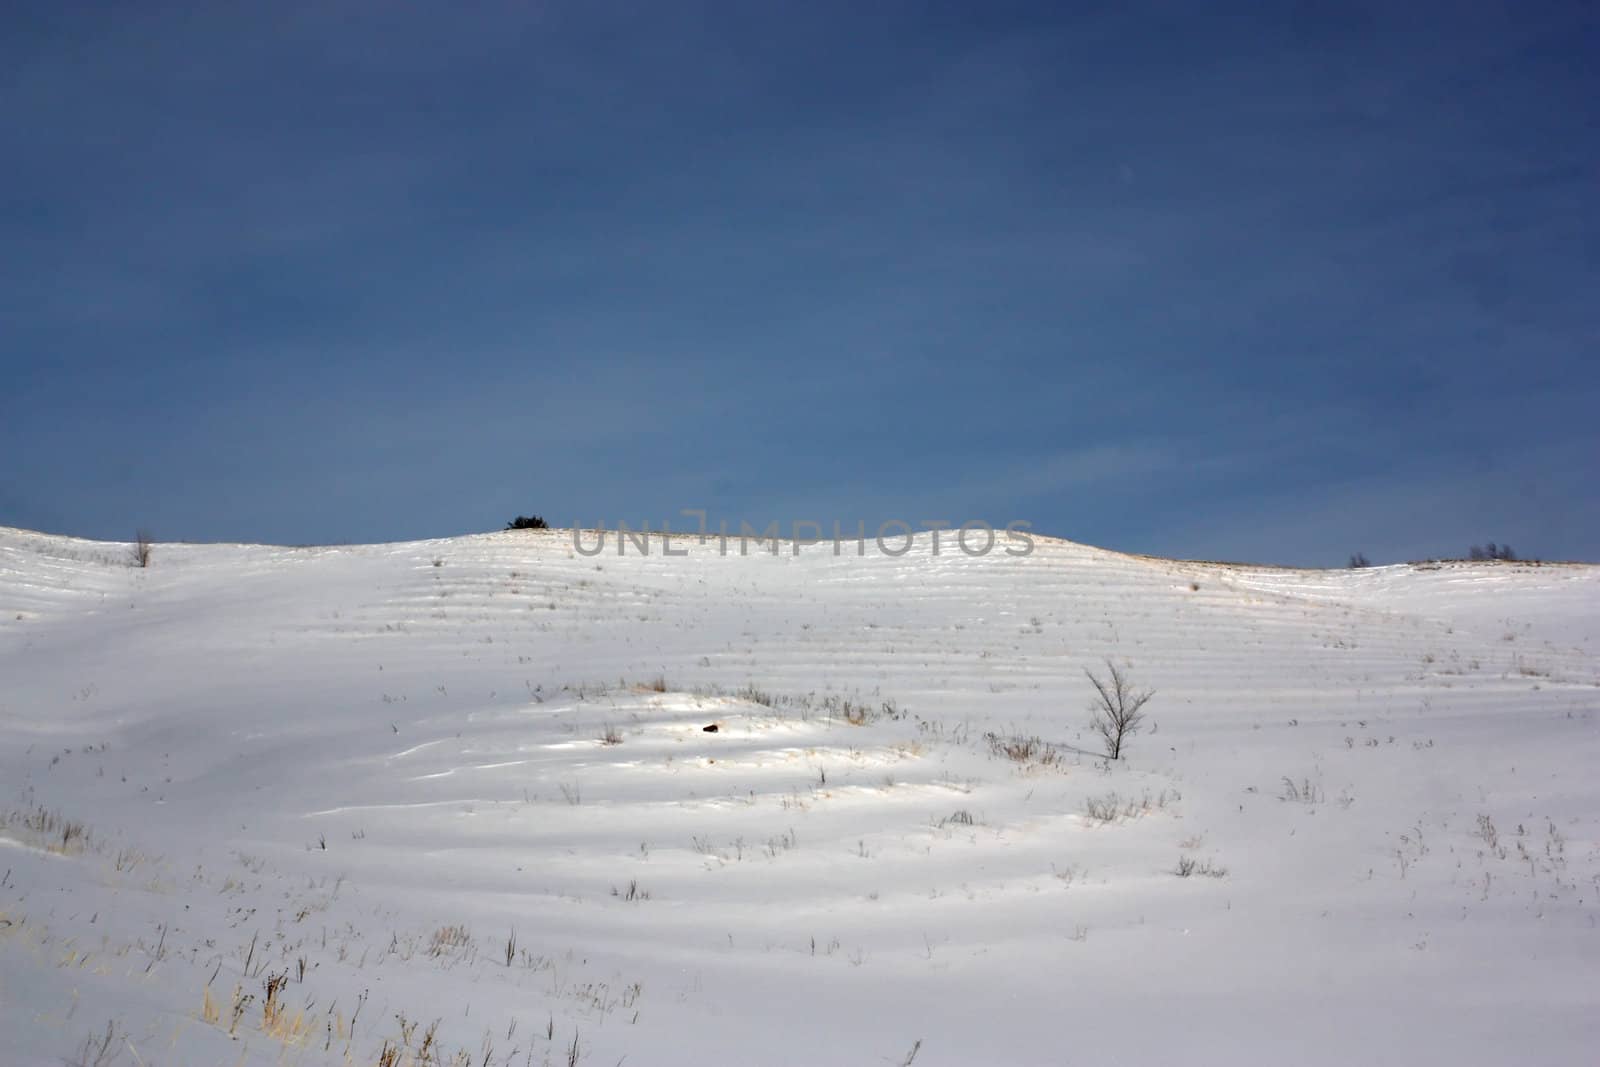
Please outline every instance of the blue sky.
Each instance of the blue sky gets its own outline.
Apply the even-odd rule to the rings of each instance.
[[[696,506],[731,521],[1030,520],[1039,531],[1130,551],[1318,565],[1455,553],[1489,538],[1541,556],[1600,559],[1600,18],[1581,4],[326,4],[6,4],[0,26],[0,523],[117,540],[146,525],[162,539],[327,542],[410,539],[494,528],[533,511],[558,524],[660,520]]]

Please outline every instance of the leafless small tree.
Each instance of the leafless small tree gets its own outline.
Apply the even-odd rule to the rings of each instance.
[[[1084,670],[1097,692],[1097,697],[1091,704],[1091,728],[1104,739],[1107,756],[1111,759],[1119,759],[1126,738],[1137,732],[1144,718],[1142,708],[1154,695],[1154,690],[1138,691],[1134,689],[1128,676],[1108,658],[1109,680],[1103,681],[1090,671]]]
[[[145,529],[141,529],[137,532],[132,554],[134,565],[141,568],[147,568],[150,563],[152,551],[153,539],[149,531]]]

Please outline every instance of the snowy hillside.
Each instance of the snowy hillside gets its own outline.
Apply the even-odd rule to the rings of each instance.
[[[719,555],[714,541],[679,558],[576,554],[567,532],[514,532],[423,543],[327,548],[156,545],[149,569],[128,566],[129,547],[0,530],[0,1064],[704,1064],[1589,1063],[1600,1043],[1600,567],[1471,563],[1315,573],[1150,560],[1041,539],[1032,555],[971,557],[923,538],[909,555]],[[1091,670],[1110,658],[1157,693],[1122,762],[1104,761],[1087,726]]]

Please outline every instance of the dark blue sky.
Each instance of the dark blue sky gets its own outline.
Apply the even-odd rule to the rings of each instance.
[[[1030,519],[1040,531],[1136,552],[1335,565],[1357,549],[1380,561],[1452,552],[1490,538],[1545,557],[1600,557],[1600,25],[1594,4],[329,4],[6,4],[0,35],[0,524],[125,540],[141,524],[167,540],[387,541],[496,528],[516,513],[538,512],[557,524],[667,519],[692,506],[732,520]]]

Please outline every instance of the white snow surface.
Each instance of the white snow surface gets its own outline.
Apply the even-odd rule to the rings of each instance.
[[[148,570],[129,566],[130,546],[0,530],[0,1064],[380,1064],[539,1064],[1450,1064],[1595,1063],[1600,1047],[1600,567],[1466,562],[1323,572],[1162,561],[1040,538],[1032,555],[970,557],[923,534],[904,557],[819,545],[721,556],[716,541],[584,558],[566,531],[512,532],[416,543],[315,548],[157,544]],[[1106,761],[1088,729],[1089,679],[1108,657],[1156,694],[1122,761]]]

